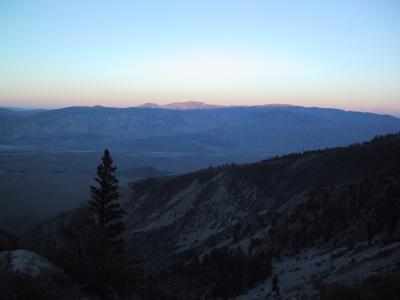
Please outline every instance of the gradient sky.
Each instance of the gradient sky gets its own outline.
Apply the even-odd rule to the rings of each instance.
[[[0,106],[56,107],[78,105],[134,106],[146,102],[166,103],[176,101],[194,100],[223,105],[281,103],[340,108],[396,114],[400,116],[400,0],[355,1],[347,0],[250,1],[171,1],[114,1],[66,0],[32,1],[0,0]]]

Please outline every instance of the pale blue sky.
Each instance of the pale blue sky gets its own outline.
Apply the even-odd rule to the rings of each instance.
[[[56,107],[74,105],[132,106],[145,102],[167,103],[173,101],[195,100],[225,105],[238,104],[286,103],[400,114],[400,0],[322,1],[250,1],[73,1],[24,1],[0,0],[0,106],[23,106]]]

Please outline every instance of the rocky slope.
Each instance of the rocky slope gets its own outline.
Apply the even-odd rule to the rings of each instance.
[[[151,178],[132,183],[132,197],[127,207],[125,240],[130,261],[136,265],[141,266],[163,292],[171,295],[172,299],[206,299],[215,297],[249,299],[308,297],[331,283],[348,285],[375,276],[399,276],[400,263],[400,134],[377,138],[370,142],[343,148],[293,154],[266,160],[255,164],[221,166],[178,176]],[[41,227],[32,235],[38,244],[55,244],[57,233],[65,224],[74,224],[74,218],[82,209],[59,217]],[[273,286],[271,279],[274,274],[279,277],[280,293],[272,292]]]
[[[258,222],[270,210],[301,201],[305,198],[306,193],[315,190],[321,190],[361,181],[369,176],[382,172],[388,173],[395,172],[399,159],[397,154],[400,147],[399,135],[395,135],[389,139],[378,140],[373,143],[323,151],[310,152],[303,154],[286,156],[276,159],[267,160],[256,164],[240,165],[229,165],[178,176],[170,177],[152,178],[132,183],[132,199],[128,206],[128,216],[127,220],[130,232],[126,235],[131,235],[142,232],[155,232],[167,228],[175,228],[174,237],[178,233],[183,235],[175,245],[179,246],[187,231],[191,234],[196,231],[208,231],[211,235],[224,228],[240,223]],[[186,239],[185,246],[189,243],[189,235]],[[203,240],[208,235],[203,235]]]
[[[15,250],[13,251],[4,251],[0,252],[0,269],[4,272],[12,272],[17,273],[26,274],[34,278],[41,276],[44,274],[48,275],[54,273],[61,272],[61,270],[59,269],[47,259],[30,251],[26,250]]]
[[[149,273],[164,269],[174,263],[189,263],[194,253],[201,259],[212,250],[226,246],[230,249],[240,248],[250,256],[263,251],[272,255],[273,271],[281,277],[281,291],[285,297],[312,293],[317,281],[349,284],[375,275],[399,271],[400,253],[399,241],[400,195],[400,135],[394,135],[361,145],[287,156],[254,164],[214,168],[180,176],[146,180],[132,184],[133,194],[127,212],[128,231],[126,237],[132,260],[143,265]],[[265,283],[260,282],[256,288],[247,292],[243,299],[262,299],[266,296],[271,296],[271,280],[267,278]],[[173,284],[164,287],[171,291],[184,289],[185,285],[178,287]],[[176,281],[180,276],[173,272],[169,275]],[[184,293],[183,298],[198,297]],[[374,227],[373,231],[368,228],[370,222]]]

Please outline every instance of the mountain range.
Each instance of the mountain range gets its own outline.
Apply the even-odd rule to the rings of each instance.
[[[114,108],[97,106],[93,107],[71,107],[59,109],[31,111],[14,111],[6,109],[0,109],[0,145],[25,146],[47,149],[82,150],[102,149],[109,147],[114,150],[131,151],[187,153],[262,153],[266,156],[315,149],[347,145],[372,138],[376,135],[400,131],[400,119],[387,115],[380,115],[369,113],[351,112],[335,109],[311,108],[283,105],[272,105],[248,107],[220,107],[194,102],[186,102],[161,106],[148,104],[144,107]]]

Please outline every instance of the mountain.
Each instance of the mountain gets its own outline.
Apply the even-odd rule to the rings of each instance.
[[[342,297],[325,299],[344,299],[359,289],[366,293],[384,289],[389,296],[393,295],[400,272],[400,134],[393,134],[349,147],[314,151],[277,157],[251,164],[222,166],[176,176],[145,179],[132,183],[132,195],[127,207],[125,240],[130,261],[143,268],[157,288],[172,299],[194,299],[220,297],[224,299],[270,299],[278,296],[284,299],[307,297],[316,293],[322,295],[335,293]],[[42,252],[57,253],[58,233],[86,211],[82,208],[58,217],[28,234],[33,244],[40,245]]]
[[[136,107],[141,108],[161,108],[163,107],[155,103],[145,103]]]
[[[185,102],[177,102],[171,103],[164,105],[159,105],[155,103],[147,103],[137,106],[140,108],[157,108],[162,109],[181,110],[202,109],[211,109],[222,108],[223,106],[214,105],[196,101],[189,101]]]
[[[178,110],[182,110],[199,109],[213,109],[220,108],[224,107],[222,106],[207,104],[200,102],[193,101],[190,101],[186,102],[180,102],[172,103],[165,105],[162,106],[162,108]]]
[[[250,107],[230,107],[214,109],[182,109],[199,106],[195,102],[169,106],[181,109],[136,108],[73,107],[43,111],[24,112],[0,111],[0,144],[19,146],[27,145],[45,149],[82,150],[102,149],[109,147],[114,150],[155,152],[240,154],[257,153],[267,156],[306,150],[347,145],[369,139],[376,135],[400,131],[400,119],[394,117],[367,113],[350,112],[333,109],[310,108],[281,105]]]

